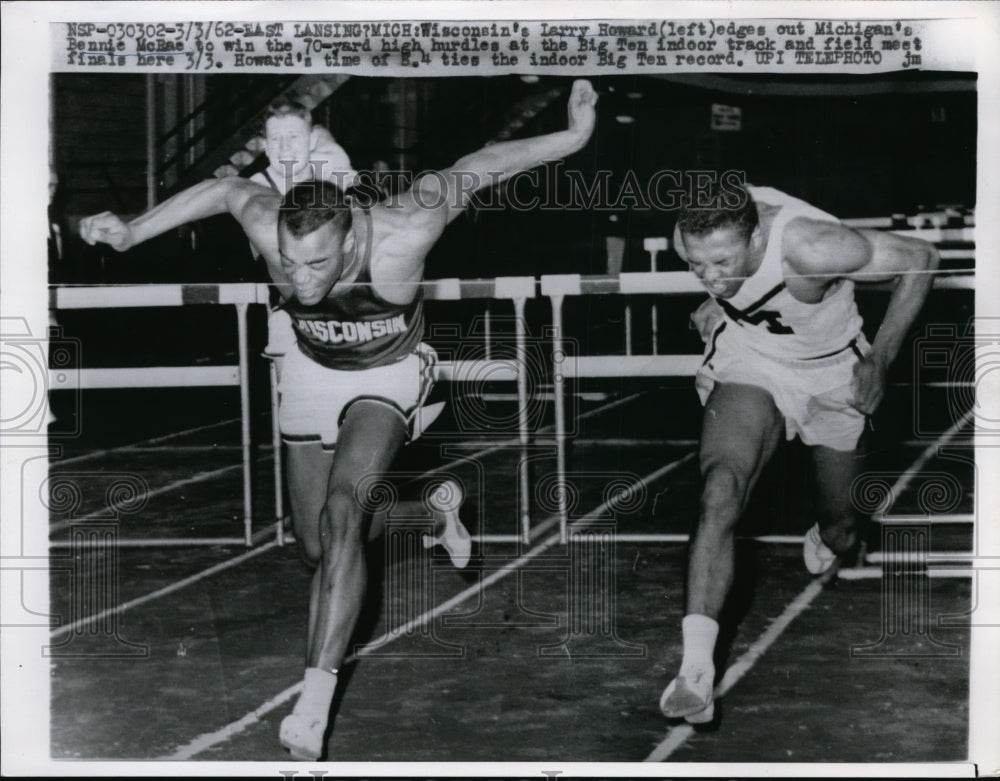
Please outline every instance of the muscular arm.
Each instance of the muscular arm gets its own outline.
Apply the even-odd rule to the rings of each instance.
[[[90,245],[100,242],[107,243],[117,250],[122,251],[186,223],[228,212],[238,219],[252,240],[254,231],[247,213],[252,199],[260,197],[272,200],[276,209],[279,200],[271,191],[240,177],[229,177],[221,179],[213,179],[194,185],[126,223],[109,211],[83,219],[80,224],[80,236]]]
[[[577,80],[573,85],[567,106],[568,118],[566,130],[530,138],[493,144],[466,155],[449,168],[422,177],[415,182],[408,196],[415,207],[434,214],[434,220],[443,232],[444,225],[457,217],[465,207],[476,190],[495,185],[522,171],[529,170],[548,160],[560,159],[582,149],[589,139],[594,127],[597,94],[587,80]]]
[[[413,288],[423,276],[424,259],[449,222],[461,213],[473,192],[483,187],[491,186],[519,172],[578,151],[585,145],[594,128],[597,94],[587,80],[574,81],[568,104],[568,126],[566,130],[522,140],[494,144],[467,155],[447,169],[420,177],[406,193],[376,206],[371,213],[378,218],[376,232],[383,235],[378,257],[372,268],[373,280],[377,286],[384,281],[387,285],[378,292],[389,300],[404,302],[413,296]]]
[[[933,285],[934,277],[933,272],[938,268],[940,259],[937,249],[928,242],[884,232],[864,230],[860,232],[868,241],[872,249],[872,262],[850,277],[860,282],[873,281],[872,276],[895,277],[896,283],[881,325],[873,342],[873,353],[887,364],[895,359],[901,347],[904,337],[920,312]]]
[[[856,371],[856,398],[858,409],[870,413],[881,399],[886,369],[898,354],[904,338],[920,311],[933,284],[933,272],[939,266],[939,256],[935,247],[928,242],[891,233],[871,230],[857,230],[838,224],[801,219],[789,223],[784,249],[786,262],[799,273],[807,275],[825,275],[862,282],[896,281],[881,325],[872,344],[872,350]]]

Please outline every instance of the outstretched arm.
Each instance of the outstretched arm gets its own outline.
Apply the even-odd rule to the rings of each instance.
[[[867,414],[873,412],[882,399],[888,367],[898,354],[906,334],[918,315],[933,285],[934,272],[939,266],[939,254],[933,245],[925,241],[882,231],[852,229],[842,225],[808,220],[797,220],[789,224],[789,228],[796,224],[790,256],[786,246],[786,258],[803,274],[828,274],[862,282],[896,281],[881,325],[873,341],[871,352],[855,368],[854,390],[856,407]]]
[[[127,223],[111,212],[105,212],[85,218],[80,222],[80,235],[90,246],[100,242],[108,244],[118,251],[123,251],[185,223],[228,212],[242,222],[242,216],[249,200],[256,195],[272,195],[271,191],[240,177],[229,177],[221,179],[213,179],[194,185],[135,218]]]
[[[384,281],[386,285],[378,291],[382,296],[399,303],[409,302],[415,292],[415,286],[423,276],[425,257],[451,220],[459,215],[475,190],[493,185],[519,172],[536,166],[547,160],[560,158],[579,150],[585,145],[594,128],[597,95],[588,81],[578,80],[573,85],[568,106],[568,126],[566,130],[522,140],[494,144],[461,158],[451,168],[421,176],[407,192],[378,207],[380,222],[384,221],[379,256],[372,269],[373,281],[377,286]]]
[[[533,168],[548,160],[560,159],[580,150],[588,141],[595,126],[597,94],[588,80],[576,80],[573,85],[568,102],[568,121],[566,130],[530,138],[493,144],[465,156],[447,169],[421,177],[413,185],[411,196],[418,201],[417,207],[444,212],[447,223],[456,218],[463,210],[476,190],[495,185],[519,172]]]

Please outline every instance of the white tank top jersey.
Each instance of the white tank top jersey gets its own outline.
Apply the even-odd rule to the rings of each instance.
[[[752,350],[778,359],[805,360],[830,356],[850,347],[861,332],[862,322],[854,298],[854,283],[848,279],[837,282],[824,299],[817,303],[804,303],[793,297],[786,288],[782,266],[782,241],[785,228],[789,221],[799,216],[839,223],[836,218],[798,199],[772,188],[749,186],[748,191],[755,202],[780,207],[766,238],[766,249],[762,263],[755,273],[745,281],[737,293],[729,299],[716,299],[727,315],[729,338]]]

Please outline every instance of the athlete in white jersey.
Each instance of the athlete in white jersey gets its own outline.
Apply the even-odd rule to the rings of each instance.
[[[313,124],[311,112],[304,104],[287,97],[270,104],[265,115],[264,126],[265,149],[268,161],[268,168],[251,176],[251,181],[271,188],[283,195],[295,184],[310,180],[331,181],[343,190],[350,188],[356,175],[346,152],[334,139],[327,128]]]
[[[826,213],[774,189],[727,185],[710,194],[707,208],[682,208],[674,234],[674,246],[712,296],[692,317],[706,343],[705,357],[695,383],[705,408],[699,456],[704,483],[699,521],[689,554],[686,613],[682,626],[684,652],[679,673],[662,694],[660,705],[663,714],[700,724],[713,719],[714,654],[719,614],[732,582],[735,528],[758,477],[783,437],[799,436],[813,457],[821,518],[807,534],[803,553],[810,573],[818,574],[855,548],[859,536],[849,490],[857,473],[859,441],[866,416],[874,411],[883,397],[887,371],[929,293],[938,258],[935,248],[926,242],[885,232],[851,229]],[[894,280],[896,284],[882,323],[871,345],[865,340],[853,295],[854,282]]]
[[[854,281],[841,277],[827,287],[820,302],[804,301],[789,292],[785,278],[786,272],[782,250],[784,234],[789,222],[800,217],[826,223],[839,224],[836,218],[802,201],[771,188],[749,187],[750,196],[759,207],[776,211],[770,226],[766,249],[760,266],[730,298],[719,298],[720,305],[738,326],[729,332],[740,346],[780,359],[814,359],[843,350],[861,333],[862,322],[853,297]]]

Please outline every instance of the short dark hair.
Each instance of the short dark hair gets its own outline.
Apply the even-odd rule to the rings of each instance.
[[[720,179],[712,184],[709,189],[685,200],[681,207],[677,220],[677,226],[682,235],[704,236],[720,229],[735,227],[747,241],[759,223],[756,205],[749,193],[743,185],[730,180]]]
[[[310,180],[296,185],[287,192],[279,208],[279,226],[284,226],[293,237],[300,238],[309,234],[328,223],[332,223],[339,233],[346,235],[352,224],[352,218],[350,205],[342,190],[331,182]]]
[[[266,124],[267,120],[277,117],[295,116],[304,120],[312,126],[313,120],[311,111],[301,102],[289,96],[285,96],[278,99],[271,103],[266,110],[262,123],[262,128],[266,128]]]

